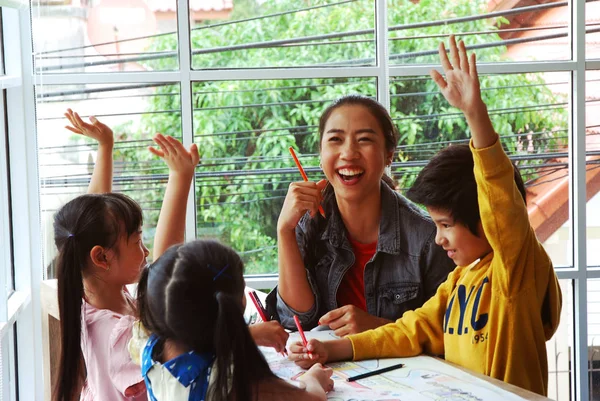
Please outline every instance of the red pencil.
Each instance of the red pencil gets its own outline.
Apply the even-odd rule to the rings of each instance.
[[[304,346],[307,347],[308,343],[305,336],[304,332],[302,328],[299,320],[297,316],[295,314],[294,316],[294,320],[297,327],[302,340]],[[307,352],[311,359],[312,359],[312,354],[307,348]]]
[[[259,298],[255,291],[249,291],[248,294],[250,298],[254,304],[263,322],[267,322],[270,320],[267,316],[267,313]],[[283,356],[287,358],[287,350],[283,349],[285,350],[279,353]]]
[[[302,177],[305,182],[309,181],[307,176],[292,146],[291,148],[290,146],[289,150]],[[323,217],[325,217],[325,213],[321,205],[319,205],[319,211]]]
[[[250,291],[249,294],[250,298],[253,302],[263,322],[268,322],[269,320],[267,316],[266,312],[255,291]]]

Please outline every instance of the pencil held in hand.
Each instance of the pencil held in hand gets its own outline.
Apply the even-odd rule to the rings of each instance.
[[[297,315],[294,315],[294,321],[296,325],[301,338],[304,346],[305,347],[309,346],[307,341],[303,330],[298,317]],[[312,354],[307,347],[307,352],[310,358],[312,359]]]
[[[293,148],[294,147],[289,147],[289,150],[301,175],[304,181],[307,182],[309,181],[307,176]],[[324,210],[320,204],[319,207],[319,211],[322,216],[325,217],[325,213]]]

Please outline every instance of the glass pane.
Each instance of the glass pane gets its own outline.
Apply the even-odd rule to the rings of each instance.
[[[600,280],[596,279],[588,279],[587,304],[588,312],[587,316],[588,320],[588,354],[590,382],[590,399],[595,400],[600,400]]]
[[[295,147],[310,179],[316,180],[322,178],[318,157],[318,117],[331,101],[342,95],[353,93],[375,96],[377,82],[372,78],[318,79],[200,82],[193,84],[194,107],[194,141],[198,144],[201,154],[201,163],[196,178],[197,232],[199,237],[219,238],[240,253],[245,261],[247,274],[277,273],[276,224],[289,182],[302,180],[287,149],[291,146]],[[166,118],[163,122],[165,128],[171,124]]]
[[[600,2],[596,1],[587,1],[585,6],[586,20],[586,59],[590,60],[593,59],[600,60],[600,19],[597,17],[600,16]]]
[[[181,139],[180,104],[180,94],[179,85],[159,84],[136,84],[115,86],[100,85],[47,86],[37,87],[37,131],[40,184],[40,203],[42,214],[42,227],[44,264],[47,268],[48,278],[53,276],[53,262],[55,251],[52,227],[53,216],[57,209],[71,199],[86,192],[96,157],[97,144],[92,140],[70,132],[63,127],[69,123],[63,115],[68,106],[78,112],[84,120],[93,115],[113,129],[115,138],[113,191],[129,195],[140,204],[144,212],[143,240],[151,252],[148,260],[152,261],[152,248],[155,228],[162,201],[168,173],[165,163],[145,149],[153,143],[151,139],[157,131],[155,127],[160,125],[163,133]],[[160,124],[161,120],[169,120],[169,125]]]
[[[571,280],[559,280],[562,293],[562,306],[560,322],[557,330],[551,339],[546,342],[546,346],[548,358],[549,379],[548,384],[548,397],[553,400],[560,401],[569,401],[571,393],[571,381],[572,373],[571,352],[573,345],[573,285]]]
[[[8,120],[6,110],[7,101],[6,100],[6,90],[3,90],[1,95],[3,108],[0,112],[3,113],[3,117],[0,121],[4,121],[4,125],[0,129],[0,134],[4,136],[3,141],[0,141],[4,145],[4,149],[0,150],[1,157],[0,160],[4,160],[5,165],[0,170],[7,175],[0,178],[0,183],[2,183],[2,188],[0,191],[4,197],[3,202],[0,203],[5,205],[5,210],[0,211],[5,219],[1,227],[0,239],[4,234],[7,238],[0,241],[4,248],[6,265],[4,269],[6,293],[8,297],[14,289],[14,268],[13,255],[14,249],[12,236],[13,232],[11,196],[10,167],[9,137],[8,130]]]
[[[537,60],[560,60],[571,59],[568,31],[568,22],[570,18],[570,9],[561,3],[539,4],[535,2],[472,0],[460,0],[443,2],[433,1],[406,1],[388,0],[389,46],[390,64],[431,63],[439,63],[437,47],[439,42],[452,32],[469,47],[477,48],[478,60],[486,62]]]
[[[4,401],[4,384],[5,370],[8,367],[4,365],[8,363],[7,362],[8,358],[5,357],[5,347],[6,339],[1,337],[0,342],[0,401]]]
[[[0,75],[4,75],[5,73],[5,62],[4,47],[3,32],[3,28],[2,17],[3,19],[1,7],[0,8]]]
[[[374,0],[339,1],[335,0],[300,1],[292,0],[273,1],[251,0],[224,2],[232,5],[229,13],[222,13],[216,18],[195,18],[194,1],[190,2],[193,25],[191,36],[193,58],[192,63],[194,69],[323,66],[354,66],[375,65],[375,28]]]
[[[568,226],[569,218],[568,163],[567,158],[568,130],[567,97],[569,93],[569,73],[548,73],[544,74],[508,75],[480,75],[482,94],[494,125],[509,155],[519,167],[527,189],[527,201],[530,221],[551,257],[555,266],[572,266],[572,260]],[[408,190],[420,170],[437,151],[453,143],[467,143],[470,137],[465,119],[460,111],[449,106],[430,77],[391,78],[391,113],[400,131],[400,141],[396,158],[392,166],[392,173],[401,191]]]
[[[99,1],[75,0],[66,2],[47,0],[32,0],[32,22],[35,68],[40,73],[142,71],[176,69],[178,64],[177,25],[176,0],[103,0]]]
[[[593,71],[586,71],[586,103],[585,107],[586,135],[586,196],[588,200],[586,206],[587,234],[587,265],[596,267],[600,266],[600,168],[600,71],[597,70]]]

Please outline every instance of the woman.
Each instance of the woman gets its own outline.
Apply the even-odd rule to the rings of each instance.
[[[295,182],[290,185],[278,222],[279,286],[270,295],[268,302],[272,314],[278,316],[284,328],[295,328],[293,316],[297,314],[303,327],[309,329],[317,325],[329,326],[339,336],[356,333],[377,327],[399,318],[405,312],[419,307],[432,296],[455,265],[435,242],[435,226],[427,215],[394,190],[393,182],[383,171],[391,164],[398,139],[398,133],[386,109],[376,101],[363,96],[351,95],[339,99],[325,110],[319,122],[321,166],[327,179],[319,182]],[[326,218],[319,214],[319,205],[323,206]]]

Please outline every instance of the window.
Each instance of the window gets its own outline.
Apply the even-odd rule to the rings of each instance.
[[[600,279],[600,257],[595,253],[598,180],[596,176],[598,117],[598,9],[599,1],[503,2],[452,0],[446,2],[395,0],[335,0],[299,1],[220,0],[209,6],[190,0],[189,8],[177,9],[175,0],[137,0],[129,2],[74,0],[66,3],[37,0],[32,5],[38,159],[44,270],[52,277],[53,241],[50,228],[52,213],[63,203],[85,190],[95,155],[93,143],[64,131],[62,113],[68,106],[86,116],[94,114],[113,128],[117,139],[115,150],[115,189],[131,194],[143,206],[146,223],[144,241],[150,246],[166,178],[164,165],[144,150],[156,130],[199,145],[202,160],[196,171],[193,196],[188,203],[187,237],[216,237],[236,248],[244,258],[250,283],[264,289],[276,284],[276,223],[289,182],[301,179],[286,149],[295,146],[311,180],[323,177],[318,165],[318,116],[331,100],[353,91],[377,98],[389,109],[402,135],[391,170],[401,192],[409,187],[421,167],[438,150],[447,144],[469,140],[464,119],[442,99],[428,74],[438,63],[437,44],[452,32],[477,51],[483,92],[495,125],[511,158],[520,166],[528,188],[530,220],[553,261],[563,289],[563,318],[558,332],[549,343],[550,394],[558,400],[585,399],[597,392],[595,359],[588,357],[589,337],[594,335],[594,280]]]
[[[33,92],[32,69],[27,54],[32,54],[28,47],[31,41],[28,37],[30,12],[26,2],[22,0],[0,1],[0,179],[0,269],[0,401],[13,401],[19,399],[38,399],[42,398],[41,365],[36,365],[36,361],[41,360],[41,355],[35,355],[41,341],[37,336],[39,317],[39,282],[37,278],[40,268],[38,263],[39,243],[35,227],[39,210],[37,198],[37,182],[35,156],[35,148],[30,146],[28,151],[27,142],[33,145],[35,115],[33,98],[28,96]]]
[[[161,127],[164,133],[181,139],[179,85],[151,83],[121,85],[42,85],[37,88],[38,158],[40,169],[40,202],[43,226],[44,256],[45,275],[49,278],[55,278],[53,263],[56,251],[53,236],[53,216],[60,206],[77,196],[85,193],[95,164],[97,143],[90,139],[73,133],[63,127],[68,123],[64,116],[67,108],[71,108],[87,121],[90,116],[94,116],[112,128],[115,136],[114,161],[114,190],[131,196],[139,202],[144,212],[143,239],[152,252],[154,232],[166,184],[168,170],[163,162],[146,150],[147,146],[153,145],[152,138],[161,121],[169,122]]]
[[[34,41],[35,70],[40,74],[108,72],[134,72],[146,70],[148,62],[156,71],[157,61],[170,60],[165,69],[176,69],[178,52],[175,13],[176,0],[116,2],[116,0],[96,2],[85,0],[77,0],[66,2],[60,2],[41,0],[32,0],[32,25]],[[154,45],[157,38],[163,39],[159,48]]]
[[[600,59],[600,19],[596,16],[600,15],[600,3],[587,0],[585,6],[585,30],[586,34],[585,41],[586,59],[590,60],[594,59],[596,60]]]
[[[0,181],[4,186],[3,191],[6,195],[6,203],[4,213],[4,222],[6,223],[1,225],[5,235],[5,240],[1,243],[6,244],[4,247],[6,268],[5,271],[6,276],[5,281],[6,294],[9,296],[15,287],[14,276],[14,262],[13,255],[14,249],[13,245],[12,214],[11,205],[10,166],[9,138],[8,131],[8,117],[6,107],[4,107],[4,115],[1,121],[4,122],[3,133],[4,131],[4,138],[3,142],[4,148],[2,154],[5,165],[0,169],[4,174]],[[2,93],[2,99],[0,104],[6,105],[6,89]]]
[[[229,18],[224,21],[220,20],[202,22],[191,28],[192,65],[194,69],[256,68],[261,67],[368,66],[375,65],[375,23],[374,2],[369,0],[353,0],[355,1],[281,2],[257,2],[249,1],[231,2],[233,9]],[[193,0],[189,5],[194,6]]]

